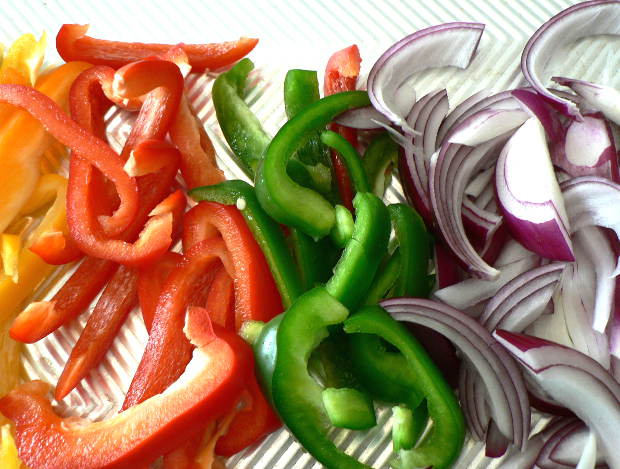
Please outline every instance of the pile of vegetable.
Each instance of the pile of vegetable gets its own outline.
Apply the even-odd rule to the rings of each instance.
[[[15,445],[7,427],[3,427],[0,462],[18,468],[17,454],[31,469],[148,467],[157,460],[166,468],[224,467],[223,459],[257,443],[283,423],[307,451],[329,469],[369,468],[337,447],[329,437],[330,427],[365,430],[376,426],[375,406],[392,406],[393,468],[451,467],[459,457],[467,433],[484,442],[487,457],[503,458],[502,467],[620,467],[615,443],[620,440],[620,311],[616,309],[620,252],[620,176],[616,138],[620,117],[620,92],[605,86],[564,77],[552,78],[567,89],[546,88],[546,65],[558,44],[592,35],[620,34],[620,1],[593,0],[570,7],[543,24],[524,47],[521,66],[529,86],[495,93],[483,89],[451,109],[446,89],[416,97],[414,73],[433,67],[467,67],[476,53],[485,25],[450,22],[418,31],[391,46],[372,67],[365,87],[359,78],[361,59],[357,45],[334,53],[326,65],[321,98],[317,71],[289,70],[284,81],[284,104],[288,120],[272,138],[243,99],[253,63],[245,57],[258,41],[247,39],[214,45],[169,45],[110,42],[86,36],[87,26],[64,25],[57,36],[57,48],[67,63],[31,83],[0,84],[0,108],[28,120],[33,135],[25,146],[37,164],[53,137],[71,150],[69,180],[30,168],[30,192],[7,196],[2,256],[7,285],[19,285],[38,261],[47,267],[10,306],[10,338],[31,344],[58,330],[97,301],[53,391],[61,401],[101,362],[130,312],[138,305],[150,336],[119,415],[99,422],[57,416],[48,397],[51,385],[35,380],[0,392],[0,412],[15,424]],[[211,95],[220,127],[240,167],[255,184],[225,179],[215,163],[215,152],[188,99],[184,84],[187,73],[224,68],[214,82]],[[77,269],[49,300],[32,302],[17,316],[17,307],[53,267],[79,261]],[[138,114],[120,155],[107,144],[104,116],[112,105]],[[15,216],[32,212],[54,201],[22,249]],[[393,173],[399,177],[408,203],[385,204],[383,199]],[[532,409],[549,417],[543,429],[532,434]],[[0,145],[11,136],[11,125],[0,122]]]

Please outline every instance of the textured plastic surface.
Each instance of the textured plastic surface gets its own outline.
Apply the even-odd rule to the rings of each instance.
[[[447,0],[373,1],[369,0],[307,1],[241,1],[229,0],[185,2],[139,1],[14,1],[3,3],[3,16],[0,22],[0,41],[8,42],[22,33],[48,31],[50,42],[49,64],[58,61],[53,41],[61,23],[91,23],[90,35],[103,38],[150,42],[215,42],[245,36],[261,38],[258,47],[250,56],[256,65],[248,100],[268,131],[274,134],[285,119],[282,92],[284,74],[288,68],[316,69],[321,77],[328,56],[334,51],[354,43],[359,44],[364,62],[362,74],[367,74],[372,63],[385,48],[405,35],[427,26],[449,21],[477,21],[487,25],[477,56],[468,70],[441,69],[416,77],[414,83],[419,96],[434,89],[448,87],[451,107],[482,88],[499,90],[511,88],[523,83],[519,65],[521,51],[526,39],[548,18],[575,2],[563,0]],[[118,410],[142,352],[147,336],[141,317],[135,311],[127,321],[104,362],[57,407],[63,414],[102,419]],[[620,39],[598,38],[581,41],[567,51],[559,51],[551,66],[556,74],[589,79],[619,87],[620,77],[606,72],[616,70],[619,62]],[[24,364],[28,375],[55,383],[87,317],[85,313],[71,324],[36,344],[25,347]],[[253,468],[316,468],[321,467],[295,443],[286,430],[280,430],[267,438],[263,444],[230,459],[228,465],[230,469]],[[381,411],[376,429],[365,432],[334,432],[335,441],[352,455],[377,468],[388,468],[391,455],[389,412]],[[191,75],[189,81],[191,98],[216,147],[219,163],[229,178],[245,176],[236,168],[219,130],[209,94],[213,75]],[[484,458],[484,444],[469,440],[456,467],[469,468],[501,467],[501,461]],[[112,143],[119,146],[129,132],[130,115],[114,111],[108,117]],[[61,269],[32,299],[47,299],[72,269]],[[393,201],[402,199],[400,188],[396,182],[390,189],[387,198]]]

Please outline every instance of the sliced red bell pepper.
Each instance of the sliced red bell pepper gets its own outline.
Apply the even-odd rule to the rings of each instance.
[[[175,120],[170,129],[170,137],[181,153],[181,173],[188,189],[192,189],[200,186],[211,185],[221,182],[225,179],[223,172],[215,164],[215,150],[201,123],[196,116],[186,96],[184,94]]]
[[[89,25],[64,24],[59,31],[56,40],[57,49],[62,58],[66,61],[80,60],[97,65],[106,65],[116,68],[131,62],[162,53],[171,48],[173,45],[119,42],[92,38],[86,35]],[[236,41],[207,44],[180,44],[188,57],[194,71],[214,70],[230,65],[248,54],[258,44],[258,39],[243,37]]]
[[[360,72],[361,60],[360,54],[357,45],[352,45],[342,50],[338,51],[331,56],[327,64],[324,79],[324,95],[326,96],[345,91],[352,91],[356,89],[356,83]],[[344,206],[353,212],[353,190],[346,166],[340,157],[336,152],[332,151],[331,154],[333,168],[341,198]],[[332,130],[339,133],[349,141],[356,149],[358,144],[357,131],[353,129],[334,124],[330,126]]]
[[[138,299],[137,284],[138,274],[135,270],[120,265],[108,283],[91,314],[79,338],[70,355],[56,387],[55,396],[57,400],[63,399],[104,357],[129,313],[137,303]],[[177,225],[181,224],[183,214],[186,204],[186,200],[182,191],[178,190],[163,201],[150,213],[167,211],[171,213]]]
[[[217,441],[215,449],[216,454],[228,457],[234,455],[247,447],[259,442],[267,435],[282,426],[280,421],[263,394],[255,378],[253,378],[248,381],[247,389],[248,393],[244,408],[241,409],[233,419],[226,433]]]
[[[261,249],[255,240],[242,215],[236,207],[203,201],[186,213],[184,222],[183,243],[184,250],[188,250],[197,243],[218,235],[222,236],[230,253],[234,267],[233,274],[235,289],[235,326],[237,331],[246,320],[268,321],[283,310],[281,299],[269,268]]]
[[[71,321],[85,310],[118,268],[118,264],[109,260],[87,257],[51,300],[31,303],[15,320],[10,330],[11,337],[15,340],[27,343],[33,343],[45,337],[61,326]],[[138,179],[141,203],[139,212],[134,221],[124,234],[125,239],[132,240],[136,238],[149,214],[169,192],[177,172],[176,166],[171,165],[164,168],[157,173],[148,175]]]
[[[20,456],[30,468],[71,468],[89,469],[102,468],[115,469],[140,467],[153,462],[159,455],[171,451],[210,422],[229,412],[239,399],[247,378],[251,372],[249,365],[252,361],[251,349],[235,334],[218,328],[211,328],[207,313],[202,308],[192,308],[189,312],[185,328],[187,335],[200,352],[195,354],[185,376],[181,378],[176,386],[110,419],[98,423],[75,418],[61,419],[54,411],[48,397],[49,385],[36,381],[20,386],[0,400],[0,412],[15,422],[17,442]]]
[[[152,265],[139,271],[137,287],[140,307],[147,331],[150,333],[158,300],[169,275],[176,266],[180,263],[183,258],[181,254],[174,252],[167,252]]]
[[[222,265],[216,272],[207,297],[205,307],[209,312],[210,317],[213,323],[230,330],[234,330],[234,284],[233,280]]]
[[[135,270],[122,265],[114,274],[102,293],[66,363],[55,390],[55,398],[60,401],[102,360],[109,348],[129,313],[137,303],[137,274]]]
[[[114,184],[120,199],[120,205],[113,216],[126,222],[124,229],[134,219],[138,209],[138,190],[135,179],[129,177],[123,169],[123,160],[107,144],[77,124],[50,98],[30,87],[18,85],[0,85],[0,101],[20,107],[29,113],[42,124],[47,131],[63,144],[80,154],[80,157],[96,167]]]
[[[197,282],[220,261],[232,271],[226,246],[220,237],[201,242],[188,251],[180,265],[172,270],[158,301],[150,334],[146,348],[123,403],[123,409],[127,409],[150,397],[162,392],[180,376],[190,359],[192,347],[183,333],[185,312],[189,306],[203,306],[192,302],[191,295]]]

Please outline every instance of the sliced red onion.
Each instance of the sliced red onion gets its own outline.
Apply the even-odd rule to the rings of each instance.
[[[479,207],[466,196],[463,200],[462,212],[463,222],[468,234],[480,243],[484,243],[499,227],[503,220],[502,216]]]
[[[493,190],[492,182],[494,178],[494,174],[495,170],[494,166],[492,166],[480,172],[477,176],[472,179],[468,185],[465,190],[465,194],[473,197],[477,199],[485,190],[489,189]],[[483,204],[478,204],[479,206],[483,206]]]
[[[574,240],[583,250],[583,254],[584,260],[588,259],[596,275],[595,296],[594,306],[592,316],[592,327],[594,330],[604,334],[614,306],[615,292],[615,281],[614,276],[615,264],[614,260],[615,258],[613,250],[607,237],[601,230],[595,227],[585,227],[574,234]],[[593,291],[593,285],[590,285],[588,290]]]
[[[434,217],[431,208],[431,204],[428,189],[428,183],[423,183],[423,178],[427,179],[427,175],[425,172],[425,166],[423,160],[420,156],[424,150],[415,147],[411,142],[405,141],[399,156],[399,173],[404,193],[408,201],[418,212],[425,221],[428,226],[434,225]]]
[[[386,125],[390,124],[389,120],[372,106],[363,107],[352,109],[337,116],[334,120],[334,122],[340,125],[361,130],[371,130],[383,128],[381,124]]]
[[[410,106],[415,100],[405,103],[412,94],[408,81],[414,73],[431,68],[450,66],[465,68],[469,65],[477,48],[481,36],[484,30],[484,25],[476,23],[460,23],[443,24],[418,31],[397,42],[384,52],[373,66],[368,77],[367,86],[370,99],[375,108],[387,117],[395,124],[407,129],[403,107]]]
[[[546,89],[543,81],[549,77],[544,73],[547,64],[555,51],[562,46],[588,36],[606,34],[620,34],[620,3],[612,0],[595,0],[577,4],[557,14],[539,28],[529,40],[524,49],[521,61],[521,69],[527,81],[533,86],[535,90],[551,102],[559,110],[566,115],[581,120],[581,115],[575,104],[552,93]]]
[[[495,183],[494,185],[495,177],[495,168],[492,168],[493,170],[491,175],[492,179],[491,184],[484,188],[480,194],[476,198],[476,204],[481,207],[485,208],[487,210],[496,212],[498,208],[495,202]]]
[[[563,140],[565,132],[563,126],[558,117],[549,104],[537,93],[532,89],[521,88],[512,91],[511,94],[519,103],[522,109],[529,113],[530,116],[535,117],[540,121],[544,129],[552,144]]]
[[[497,152],[507,137],[501,136],[474,148],[455,144],[447,144],[442,147],[439,153],[432,158],[429,185],[432,208],[439,228],[447,244],[453,252],[474,276],[489,280],[496,279],[500,273],[483,260],[471,244],[466,235],[461,216],[461,209],[463,201],[465,188],[472,175],[489,161],[497,157]]]
[[[614,309],[614,313],[611,321],[609,333],[610,351],[612,355],[612,362],[614,374],[619,382],[620,380],[620,276],[615,278],[615,288]]]
[[[491,418],[488,412],[488,408],[485,401],[486,397],[486,390],[475,368],[471,364],[465,363],[460,369],[459,380],[459,396],[461,405],[467,425],[474,437],[481,441],[485,439],[485,433]]]
[[[572,418],[568,418],[564,419],[561,419],[559,425],[555,426],[554,431],[549,436],[541,449],[536,461],[535,467],[542,469],[566,469],[573,468],[574,464],[568,467],[551,459],[552,458],[553,450],[559,445],[564,438],[572,432],[580,428],[584,425],[579,420]]]
[[[512,355],[520,361],[525,371],[556,401],[573,411],[596,435],[605,455],[606,461],[612,469],[620,469],[620,453],[617,446],[620,441],[620,385],[600,364],[578,351],[533,337],[496,329],[494,336]]]
[[[486,388],[491,415],[501,433],[516,446],[523,448],[529,435],[531,414],[525,384],[517,366],[484,328],[476,320],[453,308],[430,300],[414,298],[399,298],[382,301],[381,304],[396,320],[423,325],[437,331],[449,339],[479,374]]]
[[[439,129],[438,138],[438,146],[443,146],[447,141],[447,137],[467,119],[481,110],[517,110],[521,109],[520,105],[513,97],[510,91],[505,91],[489,96],[487,90],[474,95],[466,100],[449,113]]]
[[[529,469],[533,468],[540,453],[543,447],[548,440],[555,432],[566,424],[564,419],[552,419],[544,429],[530,438],[527,443],[526,448],[522,451],[516,448],[510,448],[506,456],[501,463],[501,469]]]
[[[464,120],[459,125],[448,137],[448,142],[471,146],[475,146],[492,139],[504,133],[512,130],[520,126],[528,119],[528,115],[525,111],[518,109],[483,109]]]
[[[504,147],[497,162],[496,177],[496,187],[499,203],[505,216],[506,223],[513,236],[526,247],[544,257],[555,260],[566,261],[574,260],[569,232],[569,226],[563,198],[553,169],[542,126],[537,118],[531,118],[516,131]]]
[[[499,328],[511,331],[520,332],[524,330],[543,314],[562,276],[566,264],[557,262],[535,268],[515,277],[500,289],[487,304],[486,308],[479,320],[487,330],[492,331]]]
[[[503,222],[495,231],[491,233],[479,250],[479,253],[482,259],[490,265],[494,265],[505,247],[510,237],[506,226]]]
[[[485,455],[488,457],[495,458],[502,457],[506,452],[510,443],[499,430],[495,422],[491,419],[486,435]]]
[[[553,80],[559,84],[569,87],[576,93],[591,107],[601,112],[609,119],[620,126],[620,91],[608,86],[591,83],[586,81],[560,77],[553,77]]]
[[[554,314],[564,316],[568,334],[575,349],[587,355],[601,364],[604,368],[608,369],[610,365],[610,357],[607,336],[603,333],[598,332],[591,327],[592,321],[591,312],[594,306],[594,296],[593,292],[595,283],[592,266],[587,264],[581,253],[577,249],[578,262],[567,266],[561,286],[554,294]]]
[[[473,278],[467,279],[449,287],[440,289],[433,293],[434,297],[447,304],[457,309],[462,310],[466,309],[492,297],[506,284],[519,275],[530,270],[538,264],[539,260],[537,256],[524,248],[518,242],[512,241],[507,243],[505,248],[495,264],[501,273],[495,281],[489,281]]]
[[[435,270],[436,282],[439,289],[442,289],[458,283],[460,279],[458,263],[453,257],[449,250],[440,242],[435,242]]]
[[[620,202],[620,185],[603,178],[591,176],[585,176],[568,180],[562,183],[561,187],[568,212],[568,216],[572,230],[576,232],[585,226],[599,226],[612,229],[620,238],[620,213],[618,209]],[[616,267],[612,275],[616,276],[620,271],[620,263]]]
[[[551,450],[549,458],[553,462],[573,467],[578,464],[584,457],[591,458],[589,462],[590,467],[603,467],[605,458],[601,451],[596,451],[596,435],[591,431],[580,421],[579,424],[568,432],[558,441],[551,445]]]
[[[554,147],[553,158],[555,164],[574,177],[590,175],[604,177],[616,182],[620,182],[620,176],[618,166],[618,161],[613,134],[610,126],[606,119],[600,114],[583,115],[583,121],[572,121],[566,131],[565,138]]]

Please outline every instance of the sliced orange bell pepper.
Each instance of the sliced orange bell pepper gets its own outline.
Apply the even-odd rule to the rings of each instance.
[[[251,349],[236,334],[217,328],[211,328],[208,316],[201,308],[189,309],[185,329],[187,337],[198,348],[186,372],[173,387],[120,414],[105,421],[95,422],[74,418],[62,419],[55,413],[47,396],[49,385],[35,381],[22,385],[0,400],[0,412],[15,422],[17,446],[24,462],[34,469],[50,468],[115,469],[140,467],[153,461],[160,455],[171,451],[210,422],[228,413],[239,399],[245,382],[251,371],[248,366],[252,359]]]
[[[82,60],[97,65],[105,65],[117,68],[132,62],[163,53],[170,49],[173,45],[157,44],[131,43],[96,39],[86,35],[89,25],[64,24],[59,31],[56,40],[57,51],[65,61]],[[232,64],[246,55],[257,45],[259,39],[241,38],[236,41],[208,44],[180,44],[188,57],[194,71],[212,70],[224,67]]]
[[[3,232],[19,212],[34,190],[40,177],[39,164],[41,157],[53,140],[36,118],[31,117],[27,112],[16,112],[3,128],[0,134],[0,148],[2,155],[0,162],[0,215],[0,232]],[[37,87],[38,93],[45,96],[46,102],[56,106],[55,102],[64,107],[68,101],[69,89],[73,81],[81,71],[89,67],[88,64],[74,62],[63,65],[44,78],[40,79]],[[2,87],[16,87],[37,94],[32,88],[20,87],[16,85],[0,85]]]

